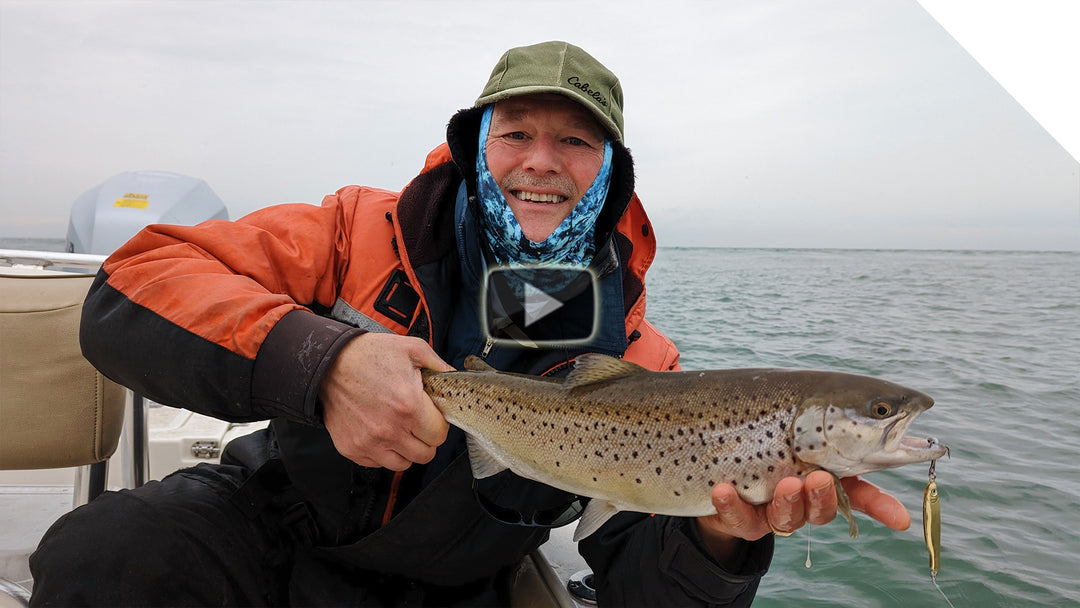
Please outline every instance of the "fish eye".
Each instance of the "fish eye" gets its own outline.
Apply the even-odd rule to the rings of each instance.
[[[886,418],[892,415],[893,411],[893,408],[891,404],[881,401],[883,402],[878,402],[872,405],[871,410],[872,414],[877,418]]]

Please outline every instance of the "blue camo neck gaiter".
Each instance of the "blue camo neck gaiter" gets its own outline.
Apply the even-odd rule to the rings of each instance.
[[[612,173],[612,147],[609,139],[605,139],[604,158],[599,173],[585,194],[554,232],[541,242],[534,242],[526,237],[487,165],[485,151],[494,105],[489,103],[483,114],[479,131],[479,149],[477,159],[477,183],[483,232],[498,265],[527,264],[560,264],[588,266],[595,252],[594,236],[596,220],[607,197]]]

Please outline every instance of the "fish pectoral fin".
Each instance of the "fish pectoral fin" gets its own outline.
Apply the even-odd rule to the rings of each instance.
[[[648,370],[637,364],[598,353],[586,353],[576,357],[574,369],[567,376],[563,385],[568,389],[574,389],[596,383],[620,378]]]
[[[474,478],[481,479],[492,476],[509,468],[503,464],[475,440],[469,435],[466,440],[471,467]]]
[[[611,502],[597,499],[592,499],[588,504],[575,530],[572,541],[577,542],[587,537],[596,531],[608,520],[619,512],[618,508]]]
[[[464,361],[464,369],[468,371],[498,371],[476,355],[468,355]]]
[[[858,538],[858,527],[854,517],[849,497],[843,487],[840,478],[833,474],[835,488],[837,497],[838,509],[839,512],[849,524],[849,533],[851,538]]]

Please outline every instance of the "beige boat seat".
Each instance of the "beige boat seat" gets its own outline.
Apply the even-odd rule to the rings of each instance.
[[[81,354],[78,337],[82,303],[93,279],[91,275],[57,273],[26,275],[0,275],[0,469],[44,469],[86,465],[104,461],[111,456],[117,447],[123,420],[125,389],[102,376]]]
[[[117,448],[123,422],[126,394],[124,388],[105,378],[82,356],[78,337],[83,300],[93,280],[93,275],[39,270],[27,274],[3,267],[0,271],[0,470],[82,467],[76,478],[76,503],[86,502],[105,490],[107,460]],[[0,580],[0,606],[18,592],[17,586]]]

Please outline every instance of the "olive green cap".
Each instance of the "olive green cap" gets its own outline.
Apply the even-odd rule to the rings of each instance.
[[[598,61],[579,47],[560,41],[551,41],[528,46],[513,48],[504,53],[495,67],[486,86],[476,103],[477,107],[515,96],[543,93],[557,93],[571,98],[589,109],[608,132],[619,142],[623,141],[622,89],[617,77]]]

